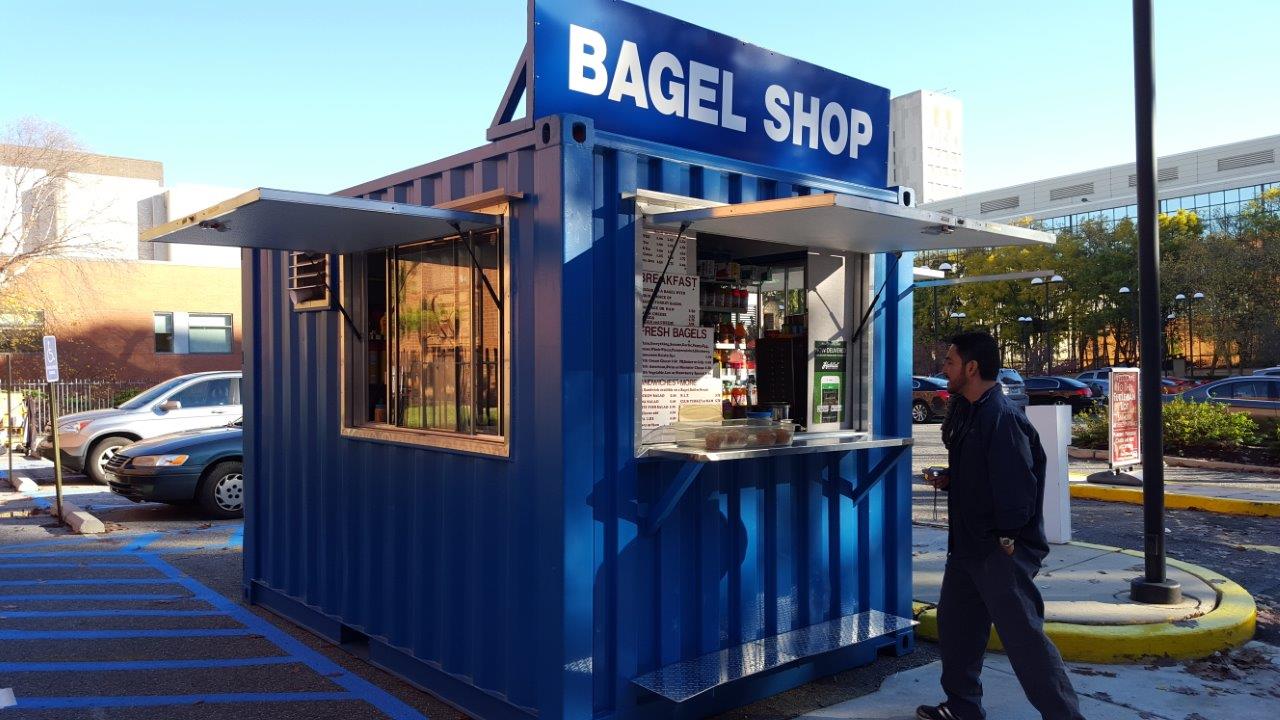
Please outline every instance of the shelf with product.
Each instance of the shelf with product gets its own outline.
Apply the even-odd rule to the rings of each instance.
[[[799,290],[799,302],[803,304],[804,256],[787,248],[763,244],[747,245],[740,242],[719,243],[713,238],[701,238],[698,247],[699,305],[700,326],[713,329],[714,345],[711,375],[722,383],[722,413],[725,418],[743,418],[749,410],[760,410],[762,401],[759,391],[761,380],[757,363],[757,345],[764,331],[797,331],[801,324],[789,319],[784,323],[775,321],[773,316],[782,317],[776,309],[765,318],[766,299],[775,296],[785,299],[787,290]],[[786,386],[797,384],[789,379]],[[792,292],[793,304],[797,296]]]

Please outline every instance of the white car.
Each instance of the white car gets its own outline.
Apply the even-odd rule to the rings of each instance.
[[[140,440],[176,432],[223,426],[242,416],[241,391],[242,372],[237,371],[197,373],[176,377],[152,387],[115,408],[74,413],[59,418],[57,432],[63,466],[75,471],[81,471],[99,483],[107,483],[106,466],[119,449]],[[52,461],[54,455],[51,428],[36,446],[40,455]]]

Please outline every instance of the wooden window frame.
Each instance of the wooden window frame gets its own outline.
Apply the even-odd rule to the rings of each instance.
[[[447,204],[472,211],[503,216],[503,223],[499,229],[502,252],[502,350],[500,354],[500,369],[502,386],[500,435],[495,436],[475,435],[439,430],[403,428],[387,422],[376,423],[362,419],[367,399],[367,367],[357,360],[365,356],[368,310],[364,296],[365,278],[364,254],[339,256],[338,275],[340,279],[340,296],[360,332],[357,339],[350,324],[343,322],[339,350],[341,423],[340,436],[348,438],[509,459],[511,454],[511,339],[512,335],[510,233],[510,200],[519,198],[501,193],[487,193],[476,198],[488,204],[459,205],[468,199]]]

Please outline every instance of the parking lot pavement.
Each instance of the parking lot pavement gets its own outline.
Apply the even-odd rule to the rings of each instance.
[[[204,520],[194,508],[113,502],[111,497],[90,500],[108,521],[109,532],[94,536],[70,535],[27,495],[0,488],[0,690],[12,688],[18,705],[3,710],[0,717],[48,720],[136,720],[148,719],[199,720],[325,718],[459,718],[463,716],[415,688],[269,613],[241,604],[243,522]],[[70,481],[67,492],[84,496],[101,495],[101,488]]]

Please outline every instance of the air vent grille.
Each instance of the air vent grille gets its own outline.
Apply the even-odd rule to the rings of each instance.
[[[1219,172],[1266,164],[1275,163],[1275,149],[1266,150],[1218,159],[1217,166]]]
[[[289,291],[294,310],[298,311],[331,309],[329,265],[329,256],[323,253],[290,252]]]
[[[1011,196],[1005,198],[987,201],[981,203],[980,208],[980,213],[986,213],[1017,208],[1020,204],[1020,200],[1018,196]]]
[[[1157,171],[1157,182],[1163,182],[1173,181],[1179,179],[1179,168],[1175,166],[1173,167],[1162,168]],[[1128,177],[1128,187],[1136,187],[1137,183],[1137,174],[1130,174]]]
[[[1094,183],[1090,182],[1057,188],[1050,191],[1050,200],[1055,201],[1077,196],[1090,194],[1094,192]]]

